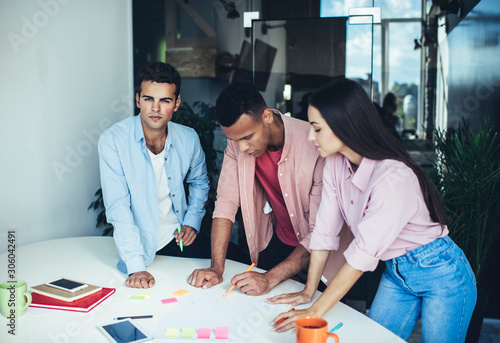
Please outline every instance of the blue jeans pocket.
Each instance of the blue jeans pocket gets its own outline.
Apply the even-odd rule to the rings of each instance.
[[[461,259],[462,261],[465,265],[469,275],[474,285],[476,286],[476,281],[474,272],[473,272],[469,262],[463,253],[461,255]]]
[[[453,261],[453,257],[451,256],[450,251],[453,247],[450,247],[445,250],[436,251],[423,258],[419,259],[419,263],[422,268],[436,268],[445,266],[449,264]]]

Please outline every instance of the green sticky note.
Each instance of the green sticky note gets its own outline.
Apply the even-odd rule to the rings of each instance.
[[[129,299],[129,301],[141,301],[145,300],[146,297],[144,296],[139,296],[135,295],[137,296],[131,296]]]
[[[197,329],[190,327],[185,327],[187,328],[182,328],[181,334],[181,338],[193,338],[195,335],[195,330]]]
[[[140,292],[139,292],[135,295],[137,296],[141,296],[148,297],[152,295],[152,292],[148,292],[142,291]]]
[[[179,333],[179,329],[177,328],[167,328],[165,333],[164,337],[177,337]]]

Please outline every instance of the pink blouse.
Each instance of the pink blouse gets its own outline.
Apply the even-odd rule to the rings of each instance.
[[[364,158],[355,173],[348,159],[338,153],[328,157],[324,168],[322,198],[316,220],[316,225],[311,237],[310,248],[314,250],[337,250],[339,246],[339,233],[345,220],[355,238],[344,253],[346,260],[353,268],[363,271],[373,271],[377,266],[379,260],[387,260],[400,256],[413,249],[431,242],[448,234],[448,229],[433,221],[426,206],[420,187],[418,179],[412,170],[403,163],[395,160],[385,160],[377,161]]]

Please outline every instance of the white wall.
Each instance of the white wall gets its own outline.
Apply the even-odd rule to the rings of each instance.
[[[65,237],[102,234],[95,227],[96,213],[86,210],[100,186],[97,149],[96,145],[99,134],[113,123],[133,114],[132,18],[131,11],[131,0],[0,0],[0,97],[1,101],[0,154],[0,253],[7,251],[6,232],[15,229],[17,246],[45,240]]]

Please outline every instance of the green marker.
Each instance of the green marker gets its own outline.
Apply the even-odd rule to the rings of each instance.
[[[183,252],[183,246],[182,237],[179,241],[180,247],[181,252]],[[181,227],[177,227],[179,228],[177,230],[180,235],[181,232]]]

